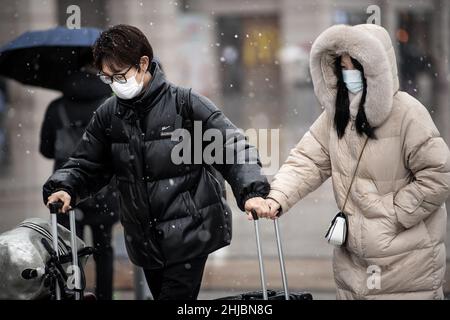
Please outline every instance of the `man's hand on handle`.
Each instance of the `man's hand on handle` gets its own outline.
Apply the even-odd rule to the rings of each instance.
[[[60,210],[61,213],[65,213],[71,208],[70,204],[71,200],[71,196],[65,191],[61,190],[50,195],[47,200],[48,200],[46,205],[49,207],[49,204],[52,203],[60,201],[64,204]]]

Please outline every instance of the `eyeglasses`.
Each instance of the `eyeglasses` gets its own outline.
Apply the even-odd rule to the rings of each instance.
[[[126,71],[122,73],[118,73],[114,74],[111,76],[105,74],[101,71],[97,73],[97,75],[101,80],[103,82],[106,84],[112,84],[114,81],[121,84],[125,84],[127,81],[126,77],[125,76],[133,66],[132,64]]]

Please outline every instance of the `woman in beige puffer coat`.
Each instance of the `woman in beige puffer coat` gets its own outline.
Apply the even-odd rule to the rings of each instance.
[[[388,34],[384,28],[374,25],[362,25],[352,26],[339,25],[328,28],[316,40],[311,49],[310,66],[315,94],[325,110],[314,123],[296,146],[273,180],[268,198],[275,200],[281,212],[286,212],[298,201],[317,188],[331,176],[337,206],[342,209],[360,152],[366,139],[369,135],[345,208],[348,219],[348,237],[345,245],[334,250],[333,265],[338,299],[443,299],[442,287],[446,263],[445,239],[446,233],[446,210],[444,202],[450,193],[450,152],[425,107],[409,94],[400,91],[394,50]],[[351,101],[336,109],[337,92],[336,59],[341,59],[345,53],[363,68],[365,89],[350,97]],[[371,285],[371,270],[379,271],[380,279],[379,285]],[[339,135],[336,123],[340,123],[341,132]]]

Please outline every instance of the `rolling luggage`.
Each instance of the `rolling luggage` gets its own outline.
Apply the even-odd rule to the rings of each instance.
[[[89,255],[93,253],[93,249],[86,246],[84,242],[76,236],[74,211],[70,211],[71,223],[71,231],[56,223],[56,215],[61,204],[50,204],[52,223],[48,219],[36,218],[30,218],[22,222],[16,228],[0,234],[0,294],[0,299],[17,300],[64,299],[82,299],[85,285],[84,270],[83,268]],[[87,297],[93,298],[92,294]]]
[[[89,247],[82,248],[81,250],[73,250],[73,248],[78,248],[77,241],[76,228],[75,211],[73,208],[69,210],[70,232],[70,243],[71,253],[61,257],[58,252],[58,230],[57,215],[63,204],[59,202],[49,204],[51,216],[52,236],[52,248],[47,241],[44,245],[50,254],[50,268],[54,268],[47,279],[50,287],[51,298],[56,300],[67,299],[80,300],[84,299],[84,290],[86,285],[83,264],[79,262],[79,257],[84,257],[93,253],[93,248]],[[68,259],[71,263],[67,269],[67,273],[62,267],[62,263],[68,262]],[[89,294],[89,299],[96,298]]]
[[[264,268],[262,248],[260,239],[259,224],[259,220],[256,212],[252,209],[252,214],[254,223],[257,249],[262,291],[247,292],[239,295],[221,298],[218,300],[242,300],[246,301],[257,300],[312,300],[313,298],[311,294],[306,292],[289,292],[285,267],[284,258],[280,233],[278,219],[274,219],[274,226],[276,238],[281,274],[283,286],[283,291],[268,290],[266,286],[266,282]]]

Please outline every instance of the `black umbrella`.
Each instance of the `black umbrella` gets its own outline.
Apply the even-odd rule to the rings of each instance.
[[[61,90],[66,77],[83,66],[92,61],[92,46],[100,34],[101,30],[93,28],[69,29],[62,27],[59,27],[47,30],[27,32],[18,37],[7,44],[0,49],[0,75],[14,79],[24,84],[37,86],[52,89]]]

